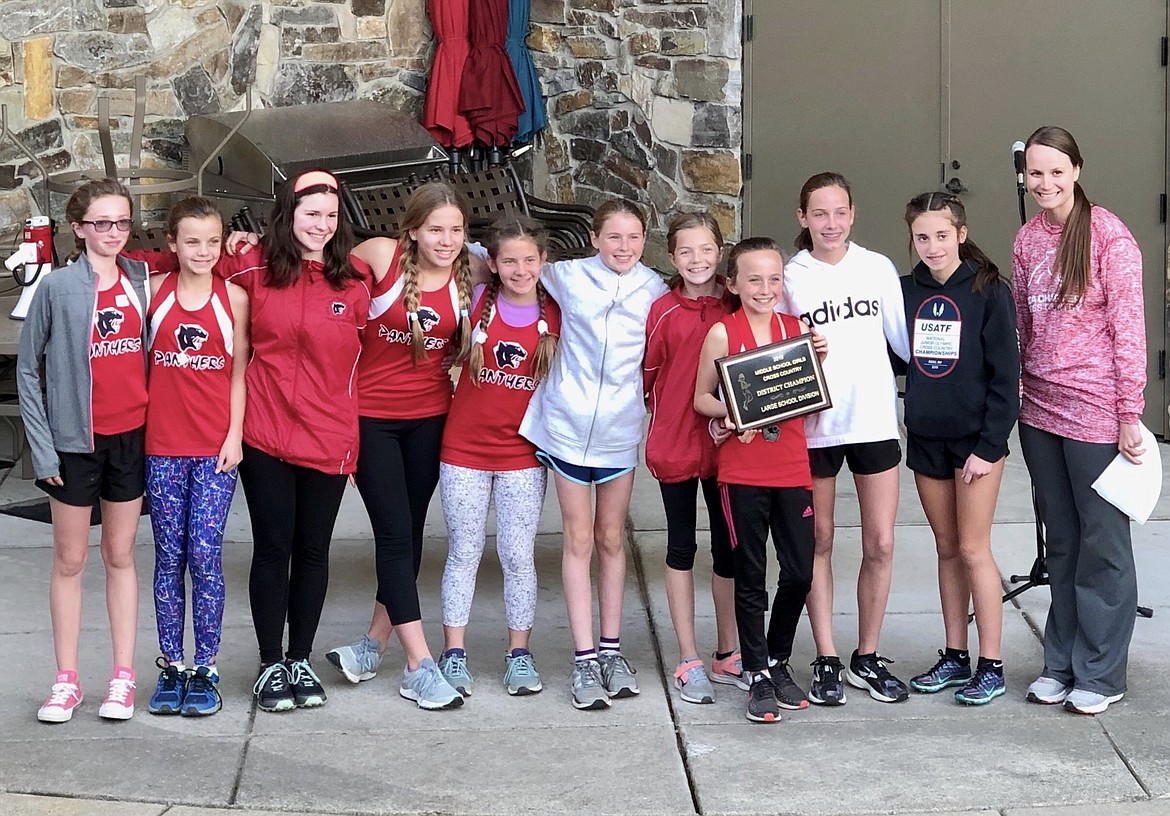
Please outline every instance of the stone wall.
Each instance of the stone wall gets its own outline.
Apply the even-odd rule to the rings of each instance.
[[[741,0],[531,0],[532,29],[529,39],[548,101],[549,122],[544,148],[534,159],[536,192],[554,200],[574,200],[593,205],[614,196],[641,202],[650,213],[652,236],[646,257],[659,268],[663,268],[664,226],[680,210],[710,209],[716,216],[729,239],[737,235],[741,211],[742,77]]]
[[[144,165],[179,164],[185,117],[241,108],[243,90],[252,83],[254,105],[282,105],[370,97],[420,116],[432,44],[423,0],[0,0],[0,102],[7,105],[9,122],[51,171],[101,168],[96,116],[98,94],[110,96],[115,149],[123,165],[128,151],[135,76],[148,76]],[[737,234],[741,205],[741,0],[531,0],[531,46],[546,95],[550,124],[531,162],[535,193],[554,200],[596,204],[613,195],[637,201],[649,211],[653,233],[647,259],[663,267],[663,228],[671,215],[682,209],[710,209],[731,238]],[[30,163],[9,144],[0,145],[0,241],[6,242],[29,213],[39,185]]]
[[[143,166],[176,165],[181,161],[183,122],[189,116],[242,108],[244,89],[253,84],[256,107],[371,97],[420,116],[432,40],[423,0],[271,0],[0,0],[0,103],[6,104],[9,124],[53,174],[67,169],[99,169],[102,165],[96,118],[98,94],[111,97],[112,136],[120,165],[126,163],[134,102],[134,79],[144,73],[148,78]],[[0,246],[8,246],[8,239],[41,200],[34,167],[8,141],[0,149]]]

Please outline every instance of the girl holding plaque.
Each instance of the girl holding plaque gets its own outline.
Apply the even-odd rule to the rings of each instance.
[[[733,685],[744,681],[735,625],[732,553],[716,480],[717,453],[708,418],[695,412],[692,402],[701,346],[710,328],[724,317],[723,280],[716,275],[724,240],[718,224],[709,213],[682,213],[670,223],[666,243],[676,272],[670,291],[654,302],[646,325],[647,348],[643,365],[644,385],[651,418],[646,444],[646,465],[659,483],[668,526],[665,581],[668,604],[679,647],[679,660],[673,679],[683,701],[698,704],[715,702],[712,681]],[[708,512],[712,561],[711,591],[715,608],[717,643],[709,677],[696,645],[693,567],[697,550],[696,494],[701,488]]]
[[[718,454],[718,483],[734,556],[734,597],[736,621],[743,657],[744,684],[748,686],[747,718],[754,722],[778,722],[781,708],[796,710],[809,706],[804,694],[792,679],[788,665],[795,633],[812,579],[815,540],[812,482],[802,416],[759,430],[748,430],[721,444]],[[805,334],[810,329],[796,318],[774,312],[783,291],[783,262],[778,245],[769,238],[749,238],[737,244],[728,255],[727,290],[739,301],[725,317],[711,328],[703,344],[694,394],[694,410],[705,416],[721,419],[728,430],[733,428],[726,405],[718,395],[717,359]],[[767,540],[770,533],[781,570],[766,633],[763,619],[767,610]],[[821,337],[813,341],[819,356],[824,356],[826,342]]]
[[[1046,556],[1052,600],[1044,636],[1044,669],[1028,689],[1027,700],[1044,704],[1064,704],[1071,712],[1100,714],[1125,694],[1127,658],[1137,603],[1137,582],[1128,517],[1090,487],[1119,451],[1130,462],[1139,463],[1144,450],[1140,431],[1146,363],[1141,251],[1130,232],[1114,214],[1090,202],[1078,182],[1083,160],[1074,138],[1060,127],[1041,127],[1026,140],[1026,182],[1041,211],[1021,228],[1015,240],[1013,266],[1014,293],[1020,338],[1023,398],[1020,414],[1020,444],[1035,487],[1039,511],[1046,528]]]
[[[817,549],[808,612],[817,652],[809,695],[811,703],[842,706],[846,700],[843,678],[881,702],[901,702],[909,697],[907,686],[887,669],[885,660],[877,651],[892,579],[895,518],[899,494],[898,467],[901,457],[894,376],[886,353],[887,344],[904,360],[908,354],[902,294],[895,268],[887,258],[848,241],[855,214],[849,183],[838,173],[820,173],[809,178],[801,189],[797,216],[802,228],[796,243],[799,251],[789,262],[779,311],[800,317],[830,341],[835,353],[823,369],[833,404],[830,409],[808,416],[806,426],[815,504]],[[853,474],[860,506],[862,559],[858,580],[858,645],[846,667],[838,656],[832,632],[834,513],[837,475],[845,461]]]
[[[917,489],[937,544],[939,586],[946,640],[936,665],[909,681],[914,690],[927,694],[958,686],[956,702],[981,706],[1006,692],[1000,648],[1002,617],[1000,574],[991,550],[991,529],[1011,431],[1019,412],[1019,361],[1014,310],[1009,289],[994,263],[968,238],[965,209],[958,197],[936,192],[919,195],[908,203],[905,215],[912,245],[921,260],[902,282],[911,350],[905,389],[905,422],[907,430],[907,466],[914,472]],[[973,674],[968,648],[968,607],[973,599],[979,640],[979,660]]]

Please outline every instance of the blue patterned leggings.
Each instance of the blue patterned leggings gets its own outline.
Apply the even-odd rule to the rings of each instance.
[[[216,474],[216,457],[146,456],[147,495],[155,545],[154,595],[160,650],[168,660],[180,662],[184,659],[183,634],[185,619],[185,572],[190,569],[192,585],[192,612],[195,643],[195,664],[209,664],[218,654],[225,598],[225,588],[221,556],[225,522],[235,489],[237,470]]]

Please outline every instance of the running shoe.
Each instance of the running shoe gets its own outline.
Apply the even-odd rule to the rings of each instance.
[[[1107,695],[1073,688],[1064,701],[1065,709],[1076,714],[1094,715],[1105,712],[1111,704],[1120,701],[1125,694]]]
[[[275,712],[292,711],[296,706],[296,700],[291,685],[291,678],[284,663],[276,662],[262,669],[253,689],[257,707],[264,711]]]
[[[595,659],[575,661],[572,673],[571,680],[572,700],[574,707],[583,710],[596,710],[610,707],[611,701],[602,679],[602,670],[599,661]]]
[[[135,689],[135,675],[132,670],[125,668],[115,668],[114,674],[109,681],[106,699],[99,709],[99,716],[105,719],[120,720],[130,720],[134,713]]]
[[[313,669],[308,659],[286,661],[293,693],[295,706],[299,708],[323,706],[327,699],[327,696],[318,676]]]
[[[186,674],[179,666],[173,665],[161,656],[156,659],[156,665],[160,670],[156,689],[148,703],[148,712],[157,715],[175,715],[180,714],[186,693]]]
[[[935,693],[952,686],[967,686],[972,680],[973,676],[969,659],[964,663],[950,656],[943,650],[938,650],[939,659],[933,667],[928,671],[913,677],[910,681],[911,688],[920,693]]]
[[[674,687],[679,690],[681,699],[685,702],[697,704],[713,704],[715,700],[713,687],[706,673],[703,661],[695,657],[682,661],[674,672]]]
[[[769,671],[775,690],[775,694],[778,705],[782,708],[790,710],[802,710],[808,707],[809,703],[804,692],[791,677],[789,663],[785,661],[770,665]]]
[[[846,688],[843,678],[844,667],[838,656],[818,656],[811,665],[813,669],[813,676],[808,695],[808,700],[814,704],[828,706],[837,706],[846,704]]]
[[[82,702],[83,696],[77,681],[76,672],[58,672],[49,697],[37,712],[37,719],[42,722],[51,723],[62,723],[70,720],[74,711]]]
[[[635,696],[641,693],[634,677],[635,671],[624,656],[619,652],[602,652],[599,656],[603,684],[609,697],[621,699]]]
[[[752,722],[771,723],[781,721],[780,709],[776,696],[776,688],[769,676],[761,672],[756,674],[749,688],[746,715],[747,719]]]
[[[1006,693],[1006,686],[1001,663],[999,673],[988,667],[980,667],[969,681],[960,689],[954,693],[954,697],[957,702],[968,705],[985,705],[997,697]]]
[[[1071,684],[1067,685],[1058,680],[1042,675],[1035,680],[1028,688],[1026,695],[1027,701],[1034,703],[1046,705],[1053,705],[1063,703],[1073,689]]]
[[[352,683],[357,683],[375,678],[382,660],[381,643],[365,634],[358,643],[333,649],[326,653],[326,660],[345,676]]]
[[[722,684],[735,685],[746,692],[749,687],[749,682],[744,673],[742,663],[742,653],[737,649],[724,659],[718,659],[713,653],[712,657],[711,672],[710,677],[713,682]]]
[[[504,676],[504,683],[508,694],[512,696],[526,696],[538,693],[543,689],[540,675],[535,666],[534,659],[530,652],[525,651],[519,654],[509,653],[505,655],[506,670]]]
[[[455,708],[463,705],[464,699],[456,689],[449,684],[434,661],[429,657],[422,660],[416,670],[410,671],[408,667],[404,667],[400,691],[400,695],[417,703],[418,707],[427,710],[439,710]]]
[[[219,690],[219,674],[213,666],[199,665],[187,674],[186,691],[181,710],[182,716],[191,717],[213,715],[222,709],[222,700]]]
[[[438,664],[440,670],[449,684],[465,697],[471,696],[471,691],[474,680],[467,667],[467,656],[461,649],[458,653],[446,652],[442,655]]]
[[[876,653],[861,655],[855,650],[852,655],[850,663],[846,671],[846,678],[850,685],[868,692],[872,698],[881,702],[892,703],[906,701],[909,697],[909,690],[905,684],[888,671],[885,664],[895,662]]]

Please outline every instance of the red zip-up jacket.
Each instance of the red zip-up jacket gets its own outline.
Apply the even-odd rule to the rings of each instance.
[[[708,418],[696,413],[693,408],[695,384],[702,345],[709,329],[725,316],[725,308],[719,297],[688,298],[682,293],[680,284],[652,303],[647,322],[647,342],[643,368],[644,386],[651,417],[645,451],[646,464],[653,476],[661,482],[672,483],[715,476],[717,468],[716,448],[708,430]]]
[[[297,281],[284,289],[267,286],[267,265],[260,247],[241,254],[222,256],[215,270],[224,278],[246,289],[250,299],[250,329],[252,354],[246,372],[247,396],[243,433],[243,442],[291,464],[333,474],[350,474],[355,471],[358,451],[358,423],[356,372],[361,346],[359,331],[365,327],[369,311],[371,270],[360,259],[350,259],[365,278],[349,282],[343,290],[334,289],[323,276],[320,262],[304,261]]]

